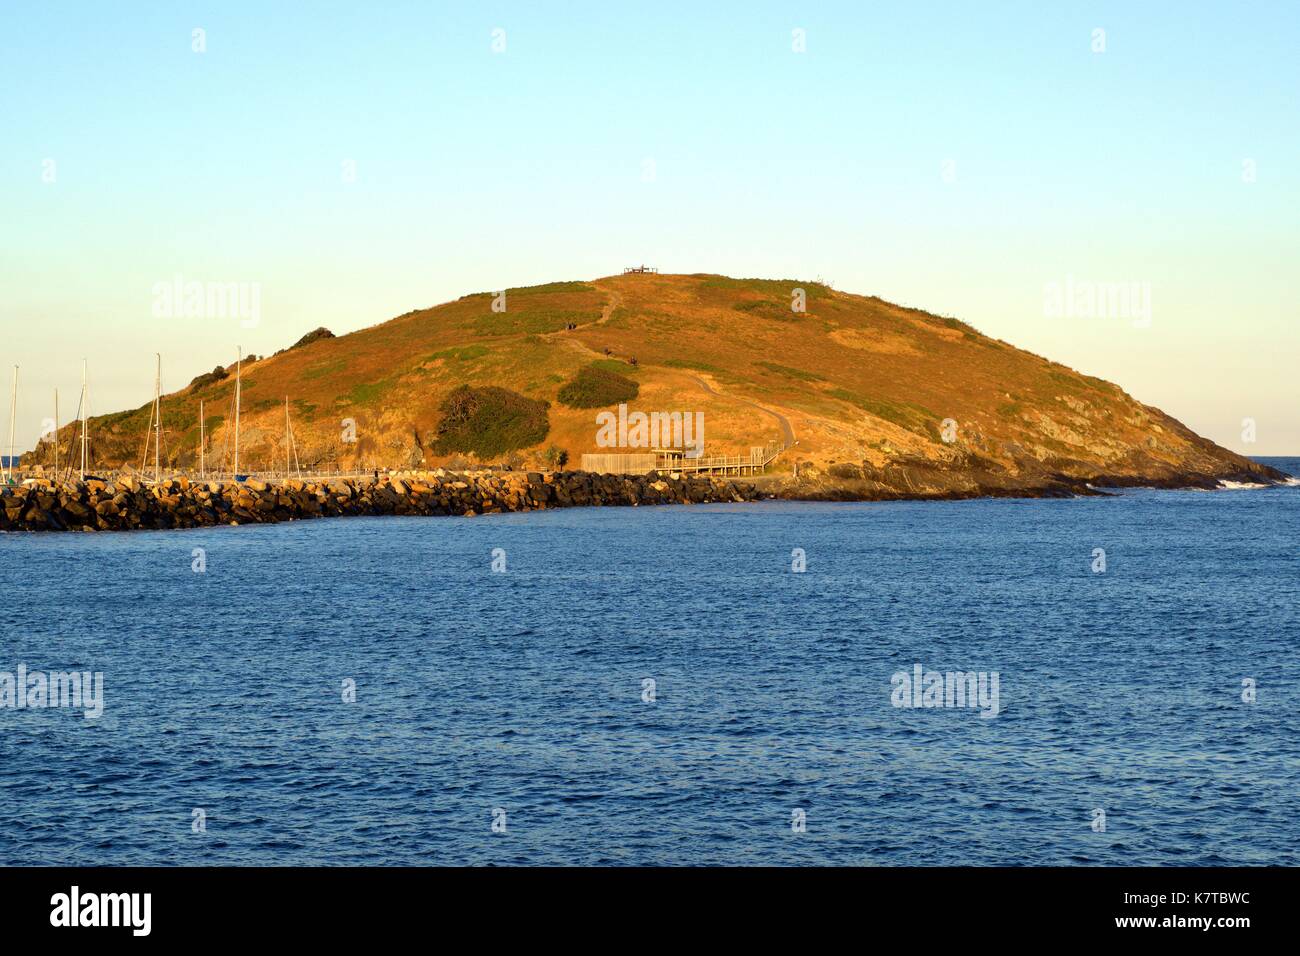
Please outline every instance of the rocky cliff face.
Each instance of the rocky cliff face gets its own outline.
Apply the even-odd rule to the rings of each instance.
[[[1085,468],[1074,474],[1031,465],[1013,470],[993,460],[973,456],[938,462],[921,458],[895,460],[880,468],[865,460],[862,464],[839,463],[824,469],[806,461],[796,472],[758,479],[758,488],[777,497],[802,500],[869,500],[958,499],[981,497],[1066,497],[1105,494],[1107,489],[1130,487],[1214,489],[1224,481],[1267,485],[1289,477],[1272,468],[1245,460],[1237,469],[1214,458],[1177,467],[1160,462],[1143,462],[1130,474],[1113,471],[1088,473]]]
[[[751,448],[781,441],[791,446],[774,464],[785,488],[808,494],[840,492],[871,497],[1055,492],[1095,485],[1200,485],[1226,480],[1278,480],[1279,474],[1196,435],[1168,414],[1135,400],[1120,388],[988,337],[961,322],[807,282],[739,279],[706,275],[630,275],[478,294],[339,337],[309,335],[295,347],[244,366],[240,469],[282,468],[285,454],[284,400],[289,396],[297,456],[304,468],[340,470],[464,467],[503,461],[537,470],[552,467],[561,452],[576,464],[584,452],[633,452],[644,449],[598,445],[600,409],[565,404],[584,374],[599,369],[629,383],[631,409],[703,414],[705,455],[747,455]],[[233,377],[209,374],[162,399],[165,464],[174,469],[198,465],[200,400],[205,404],[208,469],[228,470],[232,463]],[[544,408],[544,418],[518,430],[476,421],[491,454],[437,453],[447,397],[463,385],[500,390],[500,407]],[[92,455],[97,469],[138,464],[150,411],[145,407],[91,420]],[[66,426],[59,435],[66,463],[76,443],[77,426]],[[23,459],[25,466],[53,459],[48,443]]]

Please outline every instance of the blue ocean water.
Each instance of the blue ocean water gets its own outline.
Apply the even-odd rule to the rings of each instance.
[[[102,671],[104,715],[91,721],[71,709],[0,709],[0,864],[1300,864],[1300,488],[1204,492],[1130,491],[1109,499],[604,508],[471,518],[360,518],[173,532],[0,536],[0,671]],[[999,673],[1000,710],[894,707],[891,677],[914,668]],[[806,573],[791,572],[793,549],[806,552]],[[1105,549],[1106,571],[1094,573],[1095,548]],[[1255,701],[1243,701],[1243,679],[1255,681]],[[1298,459],[1273,462],[1300,474]],[[506,571],[490,570],[499,547]]]

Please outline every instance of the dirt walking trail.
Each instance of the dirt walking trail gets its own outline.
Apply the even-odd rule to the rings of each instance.
[[[750,400],[721,392],[701,377],[687,373],[684,377],[699,385],[705,392],[718,397],[750,406],[775,419],[780,427],[784,444],[789,448],[797,443],[792,425],[787,417]],[[597,325],[607,323],[614,312],[622,303],[622,297],[619,292],[611,290],[610,297],[602,309],[601,317],[590,325]],[[572,347],[598,358],[607,357],[574,338],[565,336],[563,340]],[[544,338],[563,336],[563,332],[545,333]]]
[[[788,448],[796,443],[794,432],[790,422],[785,416],[749,400],[731,395],[726,395],[718,391],[702,378],[694,375],[686,376],[696,382],[708,393],[750,406],[776,419],[781,428],[784,443]]]

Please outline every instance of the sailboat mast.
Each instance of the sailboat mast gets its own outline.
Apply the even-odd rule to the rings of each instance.
[[[15,365],[13,375],[13,384],[11,394],[11,409],[9,433],[7,467],[6,475],[9,480],[13,479],[15,433],[16,425],[16,398],[19,366]]]
[[[206,479],[205,456],[204,410],[204,403],[201,399],[200,404],[199,426],[200,424],[200,447],[199,451],[200,457],[200,477]]]
[[[54,443],[53,462],[54,474],[56,481],[58,478],[58,461],[59,439],[59,412],[58,389],[54,388],[54,426],[53,439]]]
[[[82,385],[80,406],[81,410],[81,448],[80,477],[84,482],[87,465],[87,444],[88,440],[87,429],[87,414],[88,394],[87,381],[86,360],[83,358],[83,368]]]
[[[154,414],[155,424],[155,484],[160,482],[160,464],[159,460],[160,450],[161,431],[160,408],[160,368],[161,362],[160,353],[156,353],[155,402]]]
[[[241,384],[242,346],[238,349],[237,364],[237,369],[235,393],[235,425],[234,448],[234,476],[239,473],[239,436],[240,414]]]
[[[285,459],[286,467],[285,476],[287,480],[290,473],[290,430],[289,407],[289,398],[286,394],[285,403],[286,426],[285,439]]]

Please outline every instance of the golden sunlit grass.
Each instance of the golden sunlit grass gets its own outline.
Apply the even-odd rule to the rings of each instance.
[[[1118,388],[989,338],[960,321],[807,282],[698,275],[645,274],[508,289],[504,295],[483,291],[336,338],[320,338],[244,367],[244,458],[253,467],[282,459],[283,399],[289,395],[300,453],[306,461],[403,465],[440,460],[434,450],[448,395],[461,386],[505,389],[521,401],[548,402],[544,434],[534,416],[520,434],[537,439],[523,450],[540,456],[551,445],[567,451],[572,461],[595,448],[595,412],[629,398],[643,411],[704,411],[708,452],[737,455],[781,437],[780,415],[793,426],[801,457],[816,461],[884,461],[899,453],[941,458],[970,451],[1016,468],[1017,460],[1119,460],[1138,451],[1157,460],[1177,461],[1193,441],[1181,425],[1137,404]],[[231,425],[233,377],[208,376],[162,401],[170,454],[181,465],[196,458],[198,402],[206,402],[210,448],[220,448]],[[95,419],[100,453],[131,461],[149,419],[148,406]],[[938,440],[944,418],[958,422],[960,439],[951,445]],[[355,446],[341,441],[343,419],[353,420],[359,439]],[[566,407],[563,393],[584,407]],[[507,405],[517,400],[486,392]]]

